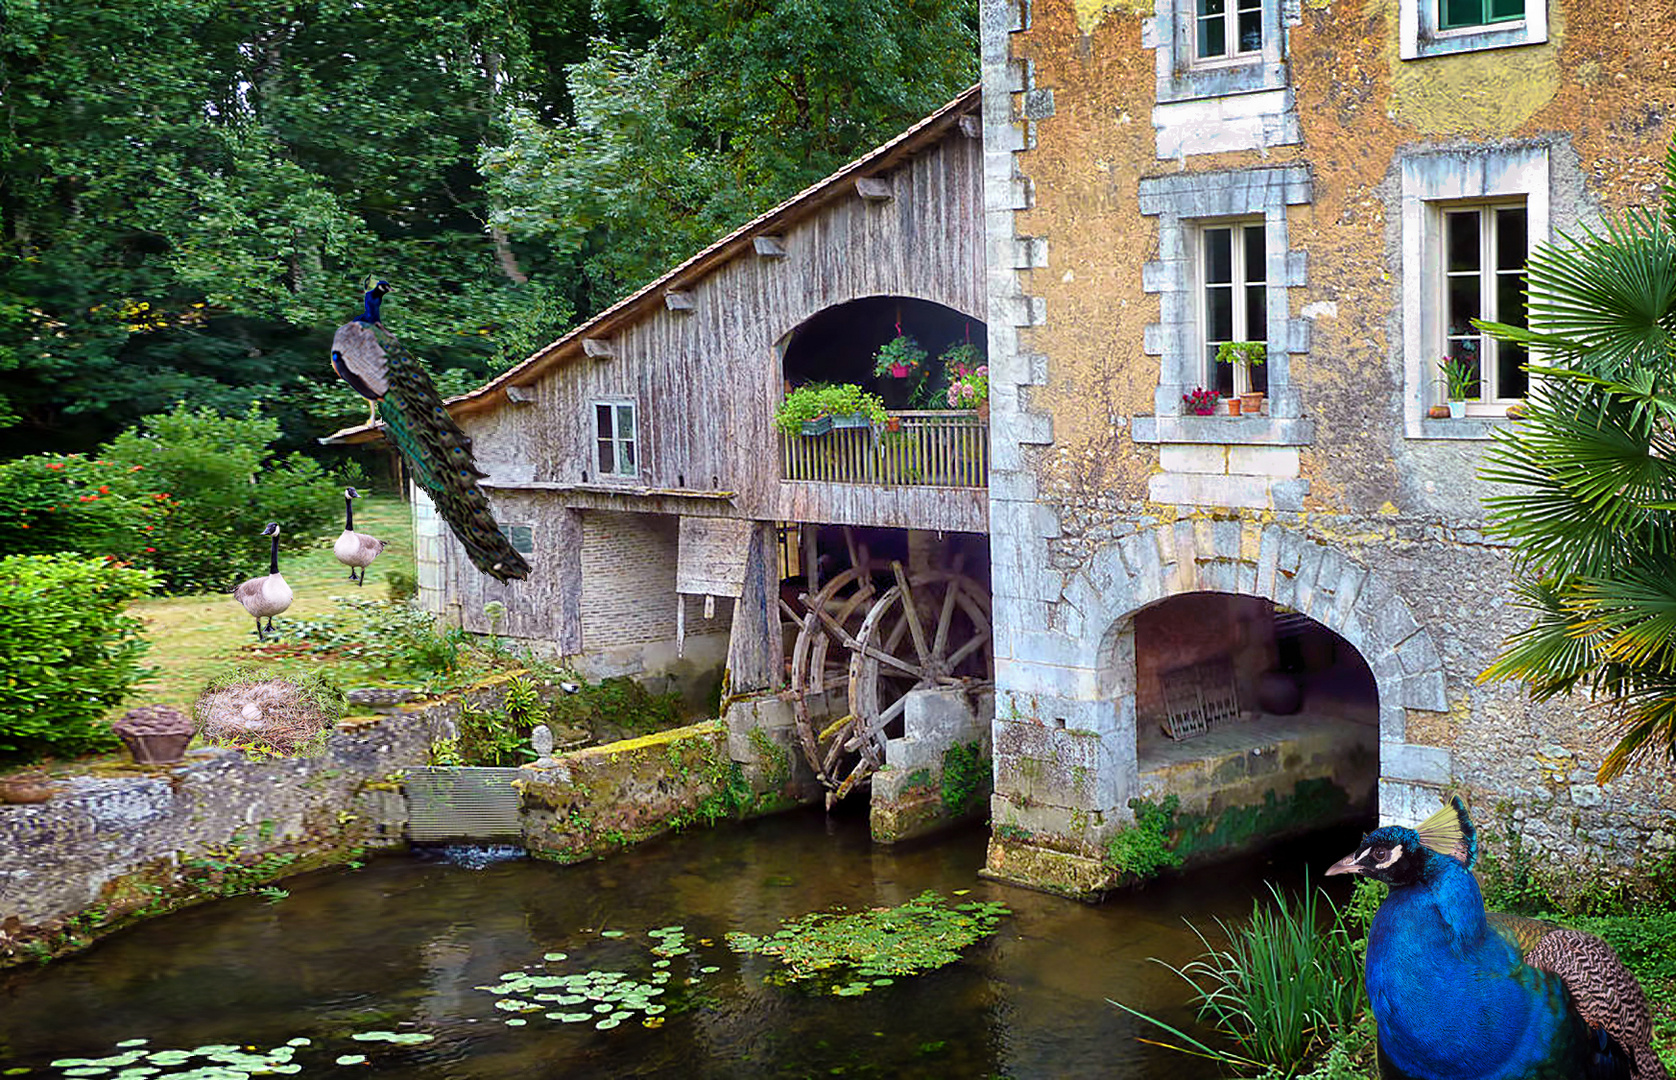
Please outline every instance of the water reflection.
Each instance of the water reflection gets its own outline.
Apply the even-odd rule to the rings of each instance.
[[[1265,875],[1295,886],[1307,852],[1320,870],[1351,840],[1318,836],[1253,863],[1207,870],[1092,907],[980,880],[984,835],[978,830],[902,851],[873,847],[863,820],[809,813],[655,843],[602,862],[566,868],[534,860],[490,861],[473,870],[435,858],[385,858],[357,872],[330,872],[287,883],[293,895],[276,906],[247,897],[211,904],[121,934],[74,960],[0,977],[0,1068],[42,1065],[61,1056],[99,1056],[120,1040],[147,1036],[155,1049],[223,1042],[272,1047],[299,1035],[316,1042],[297,1057],[305,1076],[330,1074],[338,1052],[367,1051],[372,1073],[430,1080],[564,1075],[576,1077],[1111,1077],[1183,1080],[1218,1075],[1215,1067],[1140,1043],[1140,1024],[1104,1003],[1110,996],[1179,1024],[1189,1023],[1178,979],[1148,957],[1183,963],[1201,949],[1182,916],[1204,923],[1245,914]],[[850,999],[764,983],[769,961],[732,954],[722,940],[729,929],[761,933],[812,909],[896,905],[928,888],[1005,902],[1016,914],[958,965]],[[631,1021],[609,1032],[532,1017],[525,1027],[507,1027],[492,995],[474,989],[559,950],[571,958],[555,971],[650,971],[646,929],[684,924],[689,944],[712,941],[670,970],[697,978],[693,1010],[670,1013],[655,1031]],[[438,1036],[431,1045],[369,1049],[347,1037],[371,1029],[427,1031]]]

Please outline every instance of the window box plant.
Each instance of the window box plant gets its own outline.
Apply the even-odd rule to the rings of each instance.
[[[1217,359],[1219,363],[1229,363],[1245,372],[1244,385],[1251,386],[1251,369],[1266,363],[1266,344],[1260,341],[1232,341],[1221,343],[1217,348]],[[1260,413],[1265,395],[1263,391],[1247,390],[1239,395],[1244,413],[1255,414]],[[1239,415],[1231,409],[1231,414]]]
[[[1212,415],[1216,412],[1220,396],[1216,391],[1202,388],[1197,388],[1182,396],[1183,402],[1189,413],[1200,416],[1207,416]]]
[[[989,371],[986,364],[973,362],[979,359],[975,349],[967,343],[953,347],[944,353],[942,359],[951,374],[946,399],[949,409],[975,409],[982,418],[987,420],[989,405]]]
[[[868,427],[886,422],[886,415],[882,400],[855,384],[811,384],[794,390],[787,394],[776,415],[775,424],[785,434],[821,435],[829,432],[835,427]]]
[[[907,378],[921,368],[927,357],[927,353],[911,335],[899,334],[879,349],[875,356],[874,375],[901,379]]]

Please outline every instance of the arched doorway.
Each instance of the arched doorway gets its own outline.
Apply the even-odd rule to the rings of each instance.
[[[948,373],[938,361],[951,347],[968,343],[976,349],[981,363],[988,339],[984,322],[936,302],[909,297],[876,296],[847,301],[819,311],[789,333],[782,344],[782,373],[787,389],[812,383],[853,383],[882,397],[887,408],[895,410],[913,408],[947,408],[937,397],[948,387]],[[874,375],[874,357],[880,348],[900,334],[912,337],[928,355],[923,374],[903,379]]]

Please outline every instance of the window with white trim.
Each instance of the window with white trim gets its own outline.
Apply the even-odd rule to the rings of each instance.
[[[1263,26],[1263,0],[1195,0],[1194,35],[1194,63],[1211,64],[1233,61],[1254,61],[1260,59],[1264,37]]]
[[[1267,252],[1264,220],[1206,223],[1198,229],[1199,316],[1205,388],[1214,389],[1224,398],[1252,391],[1267,391],[1266,365],[1236,365],[1216,359],[1220,345],[1232,341],[1267,341]]]
[[[1399,53],[1402,59],[1411,60],[1455,53],[1544,43],[1548,40],[1547,0],[1399,0]]]
[[[603,477],[634,477],[639,475],[637,430],[635,403],[631,400],[604,400],[593,403],[598,473]]]
[[[1442,216],[1440,226],[1443,295],[1440,300],[1444,314],[1440,355],[1453,361],[1472,377],[1467,397],[1469,414],[1475,402],[1486,406],[1518,400],[1526,397],[1528,352],[1522,346],[1501,342],[1472,326],[1474,319],[1525,326],[1525,271],[1528,249],[1528,225],[1524,199],[1516,202],[1486,205],[1439,205],[1435,211]],[[1495,414],[1505,415],[1505,407],[1494,409]]]

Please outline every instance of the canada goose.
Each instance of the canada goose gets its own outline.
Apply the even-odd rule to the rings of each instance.
[[[289,607],[293,597],[292,590],[279,572],[278,553],[280,526],[277,522],[269,522],[261,534],[272,537],[270,568],[267,575],[249,579],[237,586],[233,593],[234,598],[256,619],[259,641],[265,641],[267,633],[271,632],[273,616],[283,612]],[[262,620],[265,616],[268,621],[267,629],[263,629]]]
[[[385,542],[366,534],[355,532],[353,528],[353,500],[360,497],[356,488],[345,488],[346,508],[346,520],[344,530],[334,543],[333,552],[338,561],[350,567],[350,579],[364,586],[365,570],[377,557],[386,546]],[[356,572],[357,568],[361,571],[358,578]]]

